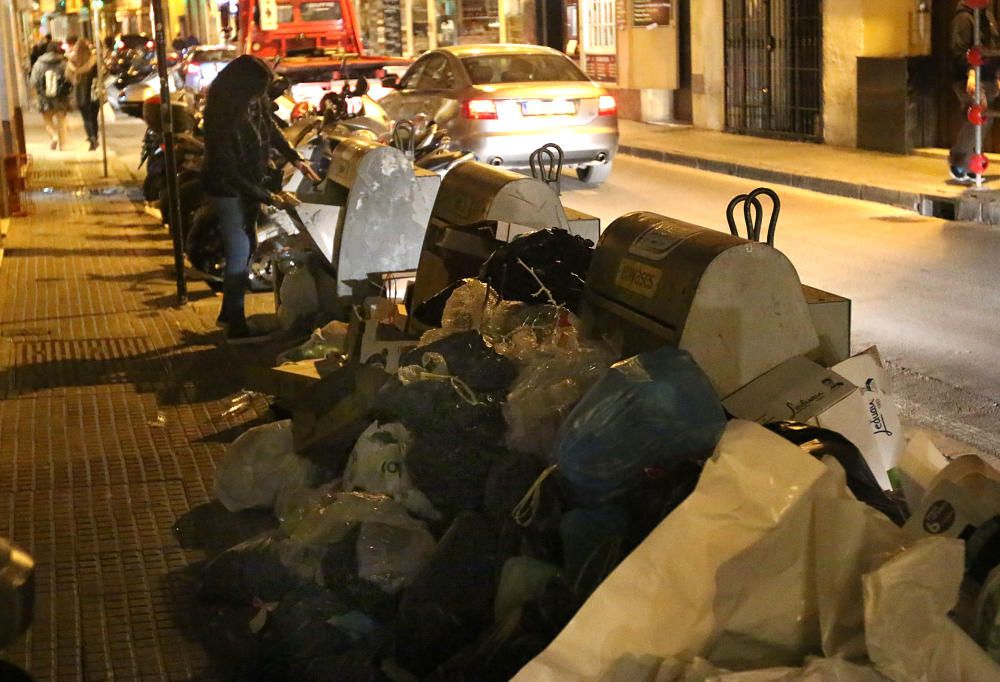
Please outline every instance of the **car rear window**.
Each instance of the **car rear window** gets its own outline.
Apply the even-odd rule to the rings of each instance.
[[[299,8],[301,20],[305,22],[328,21],[336,21],[342,18],[341,8],[339,2],[311,2],[301,4]]]
[[[235,49],[229,50],[218,49],[220,50],[198,50],[193,57],[193,61],[198,62],[202,62],[231,61],[236,58],[237,52]]]
[[[505,54],[467,57],[461,60],[473,84],[479,85],[484,84],[556,81],[587,81],[588,79],[570,59],[557,55]]]

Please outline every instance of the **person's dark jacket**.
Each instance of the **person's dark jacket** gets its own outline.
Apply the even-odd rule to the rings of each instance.
[[[953,59],[952,78],[956,83],[965,83],[969,68],[966,53],[974,44],[974,34],[975,24],[974,11],[964,5],[959,5],[951,23],[951,51]],[[980,43],[984,48],[993,49],[1000,47],[1000,31],[993,10],[982,10],[980,16]],[[999,64],[996,58],[986,59],[982,73],[983,80],[994,80],[997,76]]]
[[[302,159],[284,137],[270,114],[271,101],[262,97],[246,114],[236,121],[211,119],[207,109],[204,123],[206,152],[202,169],[203,188],[210,195],[224,197],[238,197],[266,203],[270,201],[271,193],[266,185],[269,169],[269,158],[271,149],[275,149],[291,163]]]
[[[32,68],[37,60],[48,51],[48,48],[51,40],[43,40],[33,46],[29,54],[30,64]]]

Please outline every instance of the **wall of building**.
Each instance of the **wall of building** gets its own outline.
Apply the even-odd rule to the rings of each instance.
[[[855,146],[857,119],[856,93],[857,61],[858,56],[896,56],[910,54],[928,54],[930,48],[929,27],[921,24],[930,17],[917,14],[917,0],[824,0],[823,5],[823,68],[824,138],[826,143],[843,146]],[[725,129],[724,0],[691,0],[691,23],[693,117],[695,126],[715,130]]]
[[[724,43],[724,0],[691,0],[691,41],[693,122],[696,127],[718,130],[725,128],[725,60],[723,47]]]

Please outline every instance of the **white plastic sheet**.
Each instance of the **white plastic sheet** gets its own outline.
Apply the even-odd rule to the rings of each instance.
[[[880,593],[892,596],[894,602],[925,599],[933,593],[933,613],[955,596],[951,582],[937,586],[931,579],[918,582],[924,591],[910,591],[911,584],[891,582],[898,573],[880,574],[862,590],[862,576],[878,571],[891,556],[909,556],[907,568],[915,571],[928,554],[900,555],[906,543],[905,534],[881,514],[854,499],[846,487],[842,469],[832,460],[817,462],[786,441],[755,424],[735,420],[730,423],[694,492],[605,580],[556,639],[514,678],[517,682],[544,682],[618,679],[607,675],[629,663],[645,661],[648,677],[637,675],[631,679],[660,680],[657,661],[703,657],[715,665],[736,670],[799,667],[808,656],[841,657],[864,660],[869,646],[865,639],[865,623],[892,623],[892,616],[875,597],[874,586],[885,586]],[[947,650],[932,656],[935,661],[973,642],[940,619],[932,624]],[[928,646],[926,638],[882,644],[880,666],[889,671],[902,650]],[[962,574],[962,557],[951,549],[933,560],[938,575]],[[993,677],[936,679],[1000,679],[999,667]],[[879,614],[886,620],[872,621],[873,614]],[[872,595],[866,611],[865,593]]]

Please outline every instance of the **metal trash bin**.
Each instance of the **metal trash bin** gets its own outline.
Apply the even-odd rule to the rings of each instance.
[[[820,344],[798,276],[789,259],[772,247],[648,212],[635,212],[618,218],[606,228],[596,249],[586,283],[582,319],[588,333],[611,339],[625,356],[669,344],[688,350],[708,375],[720,397],[729,394],[795,354],[818,356]]]

